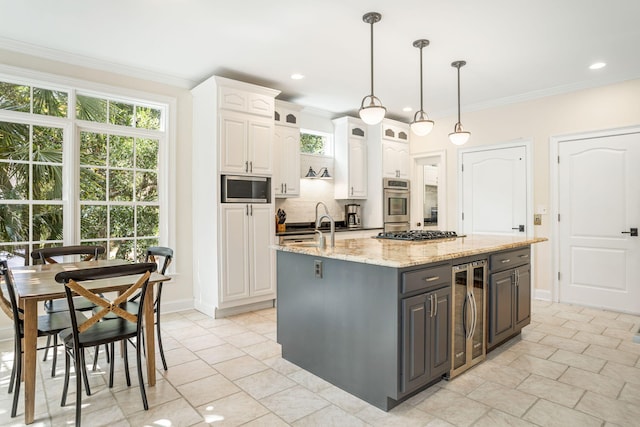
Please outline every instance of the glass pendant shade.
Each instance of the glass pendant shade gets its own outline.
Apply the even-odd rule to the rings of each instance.
[[[383,120],[386,113],[386,108],[383,106],[378,98],[372,95],[368,95],[363,99],[359,113],[360,118],[368,125],[374,125],[379,123]],[[368,99],[369,100],[368,105],[365,105]]]
[[[454,131],[448,135],[450,140],[454,145],[462,145],[466,143],[469,139],[471,133],[463,130],[462,124],[458,122],[455,126]]]
[[[386,113],[386,109],[378,98],[374,95],[373,52],[373,24],[381,20],[381,14],[376,12],[369,12],[364,15],[362,19],[366,23],[370,24],[370,39],[371,53],[370,57],[371,61],[371,71],[370,75],[371,79],[371,94],[364,97],[361,103],[359,114],[360,118],[368,125],[374,125],[379,123],[383,120]]]
[[[414,119],[410,126],[412,132],[419,136],[424,136],[430,133],[434,126],[434,121],[428,119],[427,114],[423,111],[419,111],[414,115]]]

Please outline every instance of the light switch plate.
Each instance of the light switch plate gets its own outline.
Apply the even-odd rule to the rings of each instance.
[[[534,217],[534,225],[542,225],[542,215],[540,214],[535,214]]]
[[[322,261],[318,260],[314,260],[314,273],[316,278],[322,278],[323,275],[322,270]]]

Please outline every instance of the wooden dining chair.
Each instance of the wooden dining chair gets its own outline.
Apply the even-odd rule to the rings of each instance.
[[[145,262],[152,262],[157,264],[160,274],[165,274],[173,259],[174,252],[171,248],[154,246],[155,247],[148,247],[146,253]],[[154,308],[156,332],[159,350],[164,370],[168,369],[163,349],[160,320],[161,318],[161,299],[163,282],[160,282],[156,285],[157,291],[154,302]],[[126,303],[125,309],[132,313],[136,313],[138,309],[138,295]],[[110,313],[110,315],[104,316],[106,320],[118,317]],[[99,306],[93,311],[99,310]]]
[[[11,417],[16,417],[22,374],[22,364],[23,354],[22,341],[24,338],[24,326],[23,313],[18,304],[12,276],[7,264],[7,260],[0,260],[0,275],[3,279],[9,299],[6,298],[0,286],[0,307],[9,318],[13,320],[14,332],[14,359],[8,392],[14,392]],[[68,312],[48,313],[38,316],[37,322],[38,326],[37,332],[38,336],[55,336],[60,332],[72,326],[70,313]],[[81,312],[76,312],[78,324],[84,323],[84,317]],[[56,352],[54,352],[54,367],[56,359]]]
[[[86,261],[97,260],[99,256],[107,252],[103,246],[91,245],[74,245],[70,246],[45,247],[33,250],[30,254],[33,264],[53,264],[72,259],[76,261]],[[67,301],[63,299],[57,300],[49,300],[45,301],[44,306],[45,312],[50,313],[68,311],[69,307]],[[89,301],[81,297],[75,298],[75,309],[79,311],[87,311],[92,309],[96,306]],[[46,361],[48,357],[48,352],[51,342],[51,335],[47,339],[47,348],[44,354],[43,361]],[[54,377],[56,371],[55,354],[52,366],[51,376]],[[96,349],[93,370],[95,371],[97,364],[98,349]],[[57,335],[54,335],[54,347],[57,348]],[[107,360],[109,360],[109,355],[107,350]]]
[[[110,345],[112,355],[110,364],[109,387],[113,386],[114,367],[116,358],[114,356],[115,342],[122,342],[126,381],[128,386],[131,386],[127,353],[128,342],[136,337],[136,356],[139,385],[144,409],[148,410],[148,405],[144,383],[142,368],[142,338],[144,305],[150,274],[158,269],[156,263],[137,263],[60,272],[55,277],[56,282],[65,283],[65,292],[70,309],[72,327],[59,333],[65,345],[65,375],[61,405],[66,405],[71,362],[73,358],[76,375],[76,427],[81,425],[82,392],[81,388],[82,366],[84,366],[84,348],[95,347],[104,344]],[[129,288],[112,301],[83,286],[83,282],[91,280],[108,279],[134,275],[141,275]],[[83,323],[79,324],[74,307],[74,298],[76,294],[85,297],[101,309]],[[138,310],[134,315],[123,308],[127,301],[139,292],[140,293]],[[119,318],[107,321],[99,321],[109,314],[115,314]]]

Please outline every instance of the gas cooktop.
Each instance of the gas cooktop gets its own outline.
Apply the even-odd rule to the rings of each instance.
[[[454,231],[424,230],[411,230],[409,231],[385,232],[379,233],[375,238],[384,239],[414,241],[434,240],[441,239],[461,237]]]

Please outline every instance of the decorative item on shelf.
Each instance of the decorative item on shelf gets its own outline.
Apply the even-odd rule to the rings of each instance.
[[[460,68],[465,65],[466,65],[466,61],[461,60],[459,61],[454,61],[451,65],[452,67],[457,68],[457,80],[458,96],[457,100],[458,114],[458,120],[454,128],[454,132],[449,134],[449,138],[452,143],[456,145],[461,145],[465,144],[468,140],[470,136],[470,132],[464,130],[460,118]]]
[[[331,179],[332,177],[328,171],[328,167],[321,167],[317,173],[314,171],[312,166],[310,166],[305,178],[320,179]]]
[[[412,131],[417,135],[424,136],[430,133],[434,125],[434,121],[430,120],[424,110],[423,105],[423,56],[422,52],[423,48],[429,45],[429,40],[424,39],[420,39],[413,42],[413,46],[420,49],[420,110],[415,113],[414,118],[410,126]]]
[[[363,15],[362,19],[366,23],[370,24],[371,32],[371,94],[364,97],[361,103],[359,114],[360,117],[366,124],[373,125],[380,123],[384,117],[386,112],[386,109],[378,98],[374,96],[373,55],[373,24],[381,20],[381,14],[376,12],[370,12]]]

